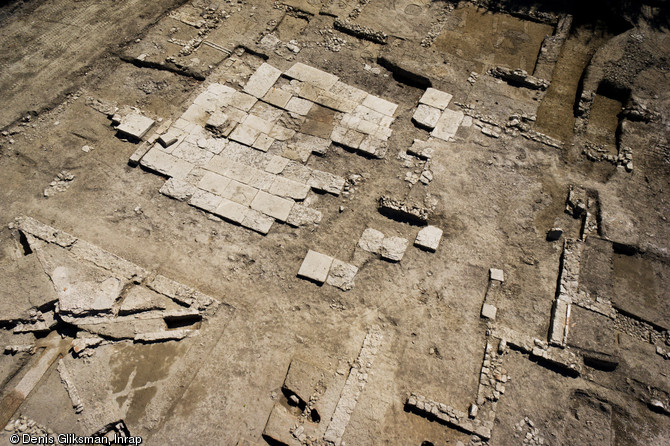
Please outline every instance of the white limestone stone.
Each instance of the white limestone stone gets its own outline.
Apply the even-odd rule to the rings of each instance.
[[[322,213],[319,211],[300,204],[296,203],[293,207],[286,221],[286,223],[292,226],[297,227],[304,226],[310,224],[317,224],[321,221],[322,217]]]
[[[310,188],[307,184],[301,183],[287,178],[276,176],[268,192],[277,196],[290,198],[296,200],[303,200],[306,198]]]
[[[438,228],[434,226],[427,226],[419,231],[415,241],[415,245],[421,248],[431,251],[436,251],[442,237],[443,233],[442,229]]]
[[[290,69],[285,72],[285,76],[312,84],[327,91],[336,84],[339,79],[337,76],[318,69],[301,63],[295,63]]]
[[[294,204],[292,200],[273,195],[263,191],[259,191],[249,206],[255,210],[262,212],[282,222],[286,220]]]
[[[447,109],[443,113],[432,132],[431,131],[431,136],[447,141],[448,141],[454,137],[463,119],[464,115],[462,111],[455,111]]]
[[[396,236],[390,237],[385,237],[382,243],[380,254],[382,258],[388,260],[397,262],[402,260],[405,252],[408,245],[408,240],[404,238]]]
[[[253,200],[258,192],[256,188],[246,185],[235,180],[231,180],[231,181],[225,189],[221,195],[222,197],[238,203],[244,205],[250,205]]]
[[[347,291],[352,289],[354,285],[354,278],[358,271],[357,267],[351,264],[343,262],[337,259],[334,259],[329,272],[326,282],[327,284],[338,288],[344,291]]]
[[[185,201],[191,198],[191,196],[196,192],[197,188],[191,184],[185,181],[179,179],[173,178],[169,178],[160,189],[159,192],[165,195],[180,201]]]
[[[441,110],[437,108],[424,104],[419,104],[412,118],[415,123],[421,127],[431,129],[435,128],[438,121],[442,114]]]
[[[281,70],[278,69],[267,63],[263,63],[251,76],[244,87],[244,91],[249,94],[258,98],[262,98],[272,87],[282,74]]]
[[[253,209],[249,209],[244,218],[242,222],[242,226],[246,227],[260,233],[264,235],[268,233],[272,226],[274,222],[273,218],[266,215],[259,211]]]
[[[381,232],[372,228],[366,228],[360,238],[358,242],[358,247],[364,250],[375,254],[379,254],[385,235]]]
[[[422,96],[419,101],[420,104],[425,104],[437,108],[441,110],[445,110],[449,104],[453,96],[451,94],[432,88],[428,88]]]
[[[249,207],[224,198],[218,206],[214,211],[215,214],[229,221],[240,224],[243,222],[246,216],[249,211]]]
[[[213,193],[215,194],[222,195],[227,187],[231,181],[231,179],[215,173],[213,172],[206,172],[198,184],[199,188]]]
[[[345,179],[327,172],[314,169],[312,172],[307,184],[316,190],[330,193],[337,196],[341,193],[345,183]]]
[[[481,316],[486,319],[495,320],[497,309],[495,306],[485,303],[484,303],[481,310]]]
[[[331,257],[312,250],[309,250],[299,269],[298,276],[320,283],[324,283],[326,280],[334,259]]]
[[[369,93],[363,102],[362,105],[376,111],[377,112],[387,116],[393,116],[398,106],[398,105],[386,100],[370,94]]]
[[[117,130],[121,134],[138,140],[142,139],[154,124],[156,122],[152,119],[144,116],[138,113],[130,113],[122,118]]]
[[[504,282],[504,274],[503,270],[499,269],[491,268],[490,271],[490,280],[496,280],[502,282]]]
[[[308,114],[314,104],[311,101],[297,97],[292,97],[286,105],[286,109],[290,112],[298,114],[303,116]]]

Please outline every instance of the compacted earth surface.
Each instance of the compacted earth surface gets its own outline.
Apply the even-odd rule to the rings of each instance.
[[[670,224],[670,5],[664,0],[600,2],[381,0],[262,0],[63,1],[19,0],[0,3],[0,444],[11,444],[292,445],[670,445]]]

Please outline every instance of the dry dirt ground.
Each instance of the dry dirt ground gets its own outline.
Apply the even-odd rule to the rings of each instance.
[[[670,181],[670,38],[665,0],[580,9],[578,2],[375,0],[49,1],[5,1],[0,7],[0,289],[0,419],[2,444],[69,433],[88,437],[106,426],[152,445],[519,445],[670,445]],[[397,105],[390,113],[387,152],[368,157],[330,134],[344,114],[340,95],[302,115],[267,106],[289,129],[323,138],[329,145],[324,155],[304,153],[278,138],[266,153],[238,144],[257,164],[263,155],[301,169],[329,172],[340,182],[333,193],[311,189],[297,202],[321,213],[321,221],[297,226],[275,221],[269,231],[255,231],[160,192],[171,175],[146,160],[129,164],[132,154],[167,150],[154,141],[182,116],[203,93],[223,86],[242,92],[259,67],[274,66],[286,91],[308,84],[288,80],[297,62],[339,77],[339,81]],[[303,279],[297,274],[309,249],[358,267],[351,290]],[[452,135],[440,139],[412,119],[428,87],[453,95],[443,116],[455,116]],[[366,227],[409,241],[401,261],[387,261],[357,245]],[[118,133],[111,123],[137,112],[156,122],[138,141]],[[426,212],[427,219],[381,211],[378,200],[384,195]],[[413,245],[426,224],[442,230],[435,252]],[[433,152],[428,159],[406,153],[415,140],[427,141]],[[233,141],[200,128],[203,139],[233,146]],[[158,278],[168,278],[180,292],[159,291]],[[201,127],[218,111],[210,108],[199,118]],[[145,296],[136,309],[128,310],[131,296]],[[74,294],[89,303],[69,309]],[[320,72],[313,82],[328,82],[329,76]],[[525,70],[505,75],[490,69]]]

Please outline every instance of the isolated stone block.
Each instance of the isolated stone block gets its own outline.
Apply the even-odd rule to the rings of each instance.
[[[325,282],[334,259],[331,257],[312,250],[309,250],[299,269],[298,276],[321,284]]]
[[[419,231],[415,241],[415,245],[423,249],[434,252],[437,248],[439,244],[442,237],[443,232],[441,229],[434,226],[427,226]]]
[[[390,237],[385,237],[382,243],[380,254],[382,258],[388,260],[396,262],[400,261],[403,257],[405,252],[408,245],[408,240],[404,238],[396,236]]]
[[[138,113],[130,113],[122,118],[117,130],[120,134],[138,140],[142,139],[148,132],[155,122],[153,119],[144,116]]]

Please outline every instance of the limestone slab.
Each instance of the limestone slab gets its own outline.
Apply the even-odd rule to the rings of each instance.
[[[285,108],[287,104],[293,95],[288,91],[277,88],[271,88],[266,94],[263,98],[263,101],[280,108]]]
[[[233,95],[232,99],[230,102],[231,106],[243,111],[248,112],[254,105],[257,101],[257,98],[248,94],[242,92],[236,91]]]
[[[267,152],[274,142],[275,140],[269,136],[263,133],[261,133],[256,139],[252,146],[254,148],[263,152]]]
[[[155,145],[141,158],[140,165],[146,168],[164,175],[167,175],[176,164],[177,158],[167,153],[159,145]]]
[[[278,69],[267,63],[263,63],[251,76],[244,87],[244,91],[249,94],[258,98],[262,98],[272,87],[282,74],[281,70]]]
[[[462,111],[455,111],[447,109],[443,113],[432,132],[431,131],[431,136],[447,141],[448,141],[454,137],[463,119],[464,115]]]
[[[270,121],[264,119],[252,114],[249,114],[242,123],[244,125],[250,127],[259,131],[266,134],[270,133],[274,125],[274,123]]]
[[[393,116],[398,106],[398,105],[386,100],[370,94],[369,93],[363,102],[362,105],[378,112],[384,115],[389,116]]]
[[[310,189],[308,185],[287,178],[276,176],[268,192],[277,196],[290,198],[296,200],[305,200]]]
[[[230,133],[229,138],[230,139],[246,145],[251,147],[261,133],[260,131],[252,127],[248,126],[244,124],[240,124]]]
[[[263,191],[259,191],[249,206],[255,210],[259,211],[276,219],[282,222],[286,220],[294,204],[292,200],[276,196]]]
[[[451,94],[432,88],[428,88],[421,97],[419,101],[420,104],[425,104],[437,108],[441,110],[445,110],[449,104],[453,96]]]
[[[243,205],[250,205],[258,192],[258,189],[244,184],[232,179],[221,195],[222,197]]]
[[[213,193],[218,195],[222,195],[227,187],[231,181],[231,179],[215,173],[213,172],[206,172],[202,179],[199,181],[198,186],[199,188]]]
[[[286,223],[292,226],[297,227],[303,226],[311,224],[317,224],[321,221],[322,217],[322,213],[319,211],[300,204],[296,203],[293,207],[286,221]]]
[[[413,115],[412,119],[418,126],[430,129],[434,129],[438,121],[442,114],[441,110],[437,108],[424,104],[419,104],[419,105]]]
[[[427,226],[419,231],[415,241],[415,245],[421,248],[432,252],[436,251],[438,247],[443,234],[443,232],[441,229],[434,226]]]
[[[274,223],[274,219],[261,212],[257,211],[253,209],[249,209],[244,218],[242,222],[242,226],[246,227],[260,233],[264,235],[268,233]]]
[[[352,289],[354,285],[354,278],[358,271],[356,266],[343,262],[337,259],[334,259],[329,272],[326,282],[329,285],[334,286],[344,291],[347,291]]]
[[[117,130],[122,135],[138,140],[142,139],[148,132],[154,124],[154,120],[138,113],[130,113],[122,118]]]
[[[503,270],[494,268],[491,268],[489,274],[490,272],[490,280],[496,280],[500,282],[504,282],[504,274]]]
[[[240,224],[243,222],[246,216],[249,211],[249,207],[224,198],[218,206],[213,213],[229,221]]]
[[[214,155],[213,153],[187,141],[183,141],[173,150],[172,155],[177,158],[184,160],[196,166],[204,166]]]
[[[364,250],[375,254],[379,254],[382,246],[383,241],[385,236],[382,232],[372,228],[366,228],[360,238],[357,245]]]
[[[304,278],[314,281],[321,284],[325,282],[334,259],[331,257],[312,250],[309,250],[299,269],[298,276]]]
[[[289,160],[283,157],[279,156],[273,155],[266,166],[265,171],[272,174],[279,174],[283,171],[287,164],[288,164]]]
[[[196,192],[197,188],[191,184],[185,181],[175,178],[169,178],[160,189],[159,192],[165,195],[180,201],[185,201],[191,198],[191,196]]]
[[[337,76],[307,65],[300,63],[295,63],[290,69],[285,72],[285,76],[312,84],[321,88],[327,90],[334,86],[339,79]]]
[[[286,110],[290,112],[295,113],[299,115],[304,116],[308,114],[313,105],[311,101],[297,97],[292,97],[286,105]]]
[[[408,245],[408,240],[404,238],[396,236],[390,237],[385,237],[381,245],[380,254],[382,258],[388,260],[397,262],[402,260],[405,252]]]
[[[484,303],[481,310],[481,316],[486,319],[495,320],[497,309],[496,307],[490,304],[486,303]]]
[[[210,212],[214,212],[221,202],[222,201],[222,197],[203,190],[198,189],[193,195],[189,201],[189,204],[200,209]]]
[[[337,196],[341,193],[345,183],[345,179],[330,173],[314,169],[312,172],[307,184],[316,190],[330,193]]]

